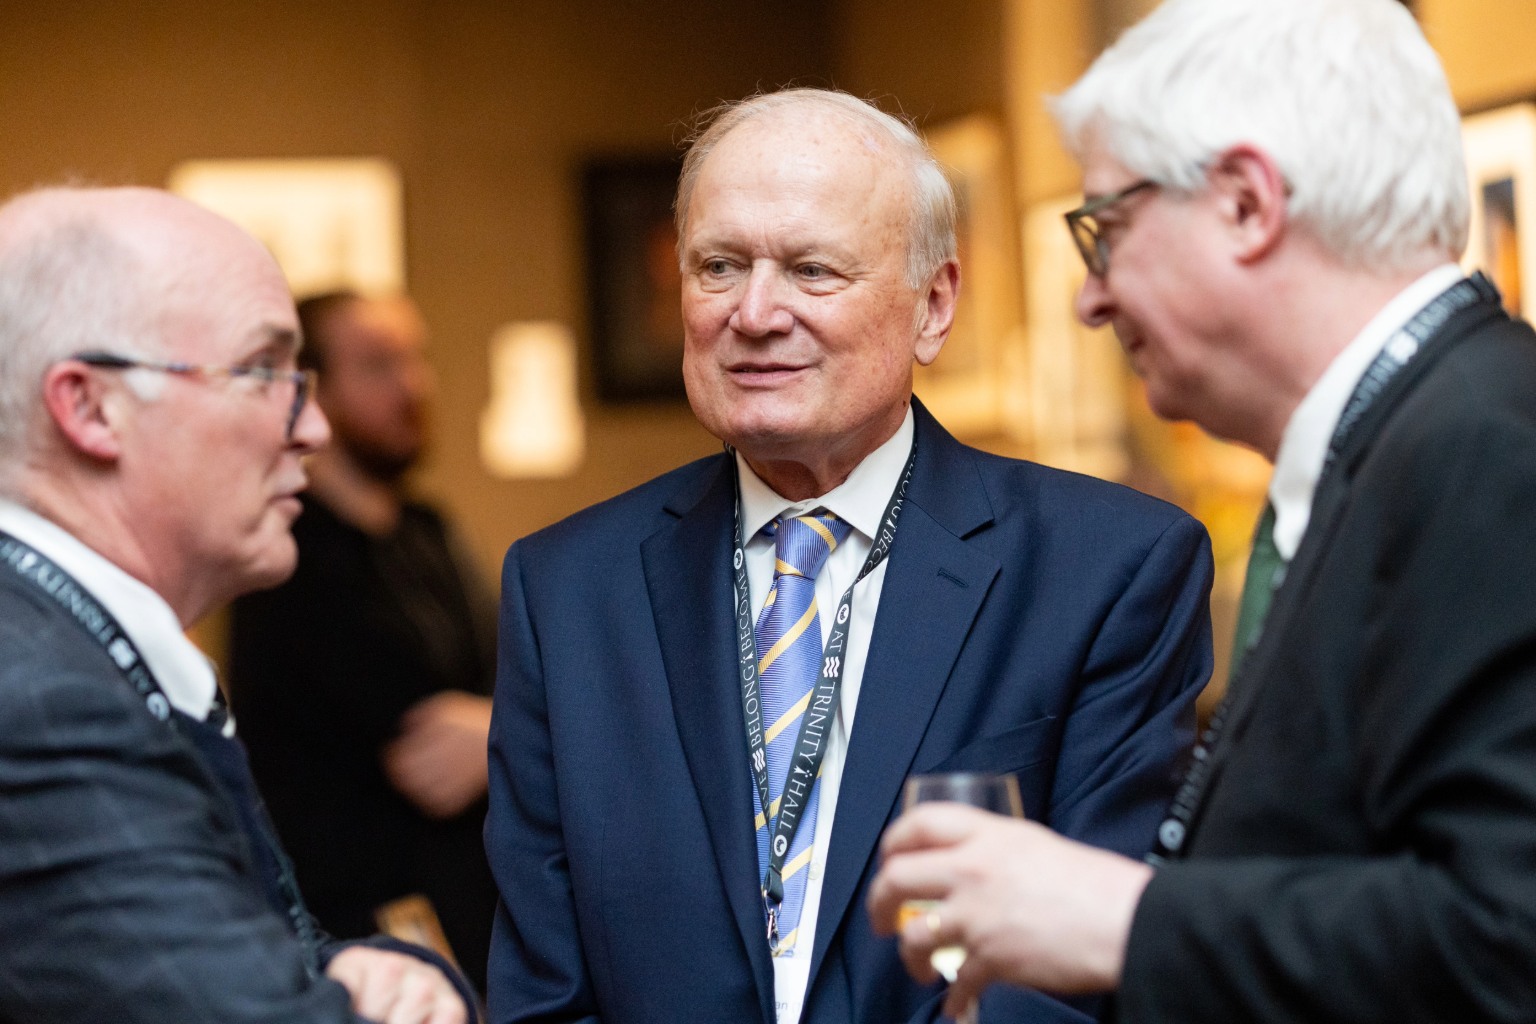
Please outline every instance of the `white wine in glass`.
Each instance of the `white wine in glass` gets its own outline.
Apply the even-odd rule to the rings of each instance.
[[[903,797],[903,811],[909,810],[922,802],[945,801],[960,803],[1007,816],[1020,818],[1024,816],[1017,780],[1012,774],[947,773],[910,776],[906,782]],[[958,945],[934,948],[929,960],[935,970],[949,982],[953,982],[966,957],[965,947]],[[899,916],[901,926],[930,912],[939,905],[939,901],[915,900],[904,903]],[[959,1024],[976,1024],[976,1004],[972,1003],[959,1018]]]

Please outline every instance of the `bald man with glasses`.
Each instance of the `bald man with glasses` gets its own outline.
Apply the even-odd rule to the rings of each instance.
[[[0,1019],[37,1021],[216,1022],[276,1021],[453,1024],[473,1019],[472,995],[453,969],[427,952],[383,938],[340,944],[316,930],[268,823],[207,659],[185,637],[182,630],[240,593],[281,582],[295,569],[291,529],[306,480],[301,460],[330,439],[325,417],[309,401],[311,377],[295,368],[301,334],[286,283],[268,252],[238,228],[184,201],[150,189],[48,189],[21,196],[0,207],[0,782]]]

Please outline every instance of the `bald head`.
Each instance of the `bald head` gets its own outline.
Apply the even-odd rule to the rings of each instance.
[[[258,242],[231,222],[191,202],[154,188],[125,187],[121,188],[50,188],[24,194],[0,207],[0,262],[33,257],[38,264],[49,263],[56,269],[55,277],[37,281],[46,287],[80,286],[86,282],[103,287],[175,284],[193,270],[210,271],[209,257],[227,250],[244,255],[265,254]],[[47,257],[61,252],[85,262],[64,270]],[[167,302],[161,287],[153,287],[147,295],[154,306]],[[47,294],[38,296],[39,304],[49,301]],[[135,294],[147,294],[136,287]]]
[[[705,116],[705,124],[690,145],[681,170],[675,213],[679,241],[686,237],[693,194],[705,162],[725,137],[743,129],[783,131],[787,142],[797,137],[807,141],[830,130],[857,136],[869,151],[904,178],[907,224],[907,282],[914,288],[923,287],[938,268],[956,256],[956,211],[953,189],[923,140],[909,124],[848,93],[832,90],[796,88],[758,95],[720,106]]]
[[[280,582],[292,571],[297,553],[289,529],[300,508],[296,495],[306,482],[301,460],[326,443],[329,431],[294,363],[300,332],[288,284],[270,254],[251,236],[206,210],[161,191],[131,189],[50,189],[23,196],[0,208],[0,454],[6,495],[32,508],[159,593],[186,625],[239,593]]]
[[[271,259],[257,242],[231,223],[183,199],[149,188],[48,188],[21,195],[0,207],[0,492],[13,495],[15,471],[35,453],[42,419],[40,384],[47,366],[73,353],[93,349],[145,355],[163,355],[163,328],[168,312],[194,301],[203,283],[232,259]]]

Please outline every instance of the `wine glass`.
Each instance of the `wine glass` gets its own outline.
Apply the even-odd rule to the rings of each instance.
[[[1024,818],[1021,798],[1016,777],[1010,774],[958,772],[952,773],[910,776],[904,785],[903,811],[909,810],[919,803],[937,801],[957,802],[1011,817]],[[965,947],[958,945],[934,948],[930,961],[935,970],[949,982],[953,982],[966,957]],[[900,925],[924,915],[939,905],[937,900],[915,900],[904,903],[900,912]],[[977,1024],[977,1004],[973,1001],[957,1019],[957,1024]]]

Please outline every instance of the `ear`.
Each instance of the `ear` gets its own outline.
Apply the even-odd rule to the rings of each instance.
[[[928,366],[936,359],[946,340],[954,320],[960,286],[960,268],[957,260],[951,259],[941,266],[930,279],[920,314],[915,356],[919,364]]]
[[[1219,199],[1221,213],[1235,245],[1234,255],[1242,263],[1249,264],[1259,261],[1275,249],[1285,237],[1288,224],[1288,185],[1273,158],[1265,151],[1247,142],[1229,147],[1213,161],[1206,173],[1213,192]]]
[[[100,461],[114,461],[121,456],[121,442],[117,427],[123,391],[110,385],[82,363],[66,360],[48,367],[43,380],[44,406],[59,432],[69,445],[84,455]]]

